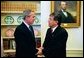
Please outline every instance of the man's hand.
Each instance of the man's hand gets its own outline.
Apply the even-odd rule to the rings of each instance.
[[[42,55],[42,51],[43,47],[37,48],[38,52],[37,51],[37,55]]]

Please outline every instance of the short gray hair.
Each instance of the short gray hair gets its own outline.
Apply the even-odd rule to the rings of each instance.
[[[27,9],[29,10],[24,10],[23,13],[23,18],[25,21],[25,17],[29,15],[32,11],[33,10]]]

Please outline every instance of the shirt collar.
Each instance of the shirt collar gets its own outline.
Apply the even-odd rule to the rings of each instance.
[[[62,12],[66,12],[62,9],[61,10]]]
[[[56,31],[55,30],[58,26],[59,25],[55,26],[56,27],[52,28],[53,31],[52,32]]]
[[[23,23],[29,28],[29,26],[23,19]]]

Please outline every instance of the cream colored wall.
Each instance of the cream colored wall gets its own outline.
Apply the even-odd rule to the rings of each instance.
[[[68,35],[67,47],[66,50],[67,48],[67,56],[70,57],[82,57],[83,55],[83,1],[81,1],[81,11],[80,15],[81,19],[80,17],[81,23],[79,28],[70,28],[66,29],[68,32],[69,37]],[[46,31],[48,27],[48,19],[50,12],[50,1],[41,1],[41,40],[42,44],[43,44],[46,33]]]

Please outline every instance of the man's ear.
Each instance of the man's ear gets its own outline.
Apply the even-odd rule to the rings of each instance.
[[[56,25],[58,24],[58,21],[55,21]]]

